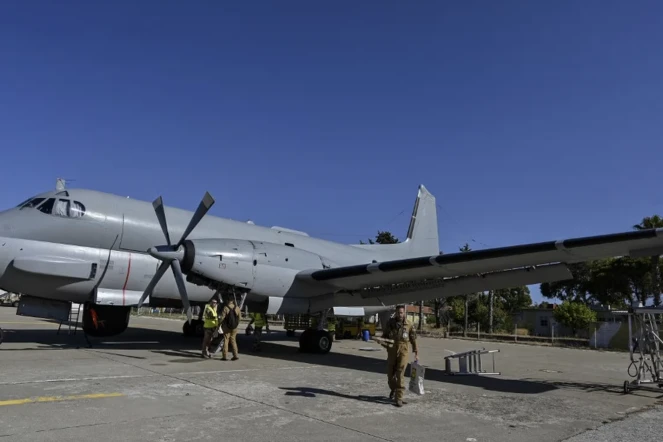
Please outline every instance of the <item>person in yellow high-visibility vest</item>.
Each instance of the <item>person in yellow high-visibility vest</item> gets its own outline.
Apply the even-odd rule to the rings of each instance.
[[[217,299],[214,298],[205,306],[203,315],[204,321],[203,328],[204,326],[204,335],[202,349],[202,358],[211,358],[211,355],[208,349],[213,338],[214,332],[218,330],[219,326],[218,320],[217,303],[218,305]]]
[[[269,325],[265,314],[253,312],[249,314],[250,320],[247,329],[254,323],[254,330],[253,334],[254,338],[253,350],[260,351],[260,340],[262,333],[263,326],[269,334]]]
[[[336,331],[336,319],[333,315],[329,315],[327,318],[327,329],[329,333],[331,341],[335,341]]]

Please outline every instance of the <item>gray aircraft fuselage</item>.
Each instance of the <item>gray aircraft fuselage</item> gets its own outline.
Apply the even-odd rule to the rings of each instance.
[[[101,304],[135,305],[161,262],[147,253],[148,248],[164,243],[164,237],[151,203],[87,189],[68,189],[42,193],[11,209],[0,212],[0,288],[44,298],[64,300],[80,303],[91,300],[91,293],[96,292],[95,301]],[[276,246],[294,255],[288,262],[279,264],[294,272],[307,269],[320,269],[407,257],[406,246],[380,248],[368,246],[342,244],[316,238],[282,228],[271,228],[209,215],[204,217],[188,238],[192,240],[206,238],[244,240]],[[180,299],[173,275],[168,271],[154,289],[150,298],[150,305],[160,305],[158,300],[176,301]],[[192,212],[165,206],[171,240],[176,241],[182,234],[192,216]],[[186,282],[189,300],[194,303],[206,303],[214,293],[208,287]],[[270,303],[268,313],[305,313],[308,305],[303,301],[289,304]],[[250,290],[247,300],[261,301],[266,298],[284,296],[271,286],[262,291]],[[431,243],[430,254],[438,254],[438,245]],[[100,264],[88,276],[90,262]]]

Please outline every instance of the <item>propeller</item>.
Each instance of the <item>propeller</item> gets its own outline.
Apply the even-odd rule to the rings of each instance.
[[[215,202],[214,198],[207,192],[206,192],[188,225],[177,244],[172,245],[169,233],[163,204],[163,200],[161,196],[154,200],[153,205],[155,212],[166,241],[166,245],[155,246],[148,249],[148,253],[152,256],[162,261],[160,266],[145,290],[138,303],[138,308],[140,308],[146,299],[152,292],[158,282],[170,267],[173,273],[184,308],[187,313],[187,321],[190,323],[192,319],[188,297],[180,263],[184,257],[184,249],[183,245],[187,238]]]

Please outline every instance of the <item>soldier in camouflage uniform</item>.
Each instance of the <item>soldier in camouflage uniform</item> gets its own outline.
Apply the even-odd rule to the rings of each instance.
[[[405,309],[405,305],[398,305],[394,317],[390,318],[382,334],[382,338],[394,340],[394,344],[387,348],[388,353],[387,366],[388,383],[391,391],[389,398],[396,401],[396,405],[400,407],[404,404],[403,397],[405,389],[404,371],[408,363],[409,355],[409,345],[411,345],[416,359],[418,358],[418,351],[416,339],[416,332],[412,323],[406,319]]]

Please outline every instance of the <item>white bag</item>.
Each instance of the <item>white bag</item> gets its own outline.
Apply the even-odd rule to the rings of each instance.
[[[411,370],[409,386],[409,391],[419,395],[424,395],[424,383],[425,367],[419,364],[418,360],[415,360],[411,366]]]

